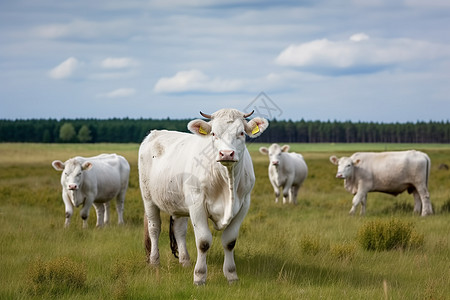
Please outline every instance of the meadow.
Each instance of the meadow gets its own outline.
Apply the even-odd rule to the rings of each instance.
[[[169,216],[162,214],[162,231],[160,242],[161,265],[157,268],[146,265],[143,241],[143,207],[139,189],[137,166],[138,144],[6,144],[0,144],[0,299],[40,299],[44,298],[71,299],[450,299],[450,171],[437,168],[444,163],[450,165],[450,145],[434,144],[291,144],[291,150],[302,153],[309,168],[309,175],[299,192],[298,205],[275,203],[273,191],[267,176],[268,157],[259,154],[258,149],[262,144],[248,144],[257,177],[249,212],[241,228],[235,251],[235,257],[239,281],[229,286],[222,272],[223,252],[220,240],[221,233],[213,230],[213,244],[208,253],[208,277],[206,286],[193,286],[193,269],[196,253],[192,228],[188,227],[188,247],[193,263],[191,267],[182,268],[170,251],[168,232]],[[349,155],[356,151],[379,151],[420,149],[430,156],[432,163],[429,189],[435,215],[428,217],[413,216],[413,196],[404,193],[396,197],[378,193],[368,194],[366,216],[348,216],[352,197],[344,188],[342,181],[335,178],[336,168],[328,159],[330,155]],[[64,207],[61,197],[60,174],[52,168],[51,163],[54,159],[65,160],[75,155],[90,156],[100,153],[117,153],[126,157],[131,165],[130,183],[125,203],[124,226],[117,226],[117,215],[112,204],[112,223],[103,229],[95,228],[96,215],[93,208],[90,213],[88,229],[84,230],[77,208],[69,228],[64,230]],[[393,219],[410,223],[424,240],[418,247],[385,251],[368,251],[363,249],[357,240],[358,231],[367,223],[376,220],[388,221]]]

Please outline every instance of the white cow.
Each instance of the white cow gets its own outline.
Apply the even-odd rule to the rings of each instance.
[[[109,212],[110,200],[116,197],[116,207],[118,215],[118,223],[123,224],[123,211],[125,196],[128,186],[130,168],[129,164],[125,158],[119,155],[113,154],[102,154],[97,156],[87,158],[78,156],[70,159],[63,163],[58,160],[52,161],[52,166],[58,171],[62,171],[61,179],[62,191],[62,196],[65,206],[65,227],[69,226],[71,217],[73,213],[73,207],[77,207],[83,205],[80,215],[83,220],[83,228],[87,228],[88,225],[87,220],[91,206],[94,205],[97,215],[97,221],[96,226],[100,227],[109,222]]]
[[[283,196],[283,204],[287,203],[287,199],[289,196],[289,203],[297,204],[297,197],[298,191],[308,174],[308,169],[302,155],[297,153],[288,153],[290,148],[288,144],[281,147],[277,144],[272,144],[268,149],[265,147],[260,147],[259,152],[269,156],[269,163],[268,172],[270,181],[274,189],[275,195],[275,202],[278,202],[278,198],[280,194],[280,190],[282,190]]]
[[[206,282],[207,273],[206,254],[212,243],[212,236],[208,224],[210,218],[216,230],[223,230],[222,241],[224,252],[223,272],[229,283],[238,280],[233,253],[240,226],[249,208],[251,192],[255,182],[252,160],[245,145],[246,134],[252,138],[259,136],[268,126],[267,120],[256,117],[248,122],[244,119],[254,113],[245,114],[233,109],[222,109],[211,115],[202,114],[209,122],[199,119],[189,122],[188,128],[193,134],[162,130],[154,130],[143,141],[139,150],[139,181],[145,209],[146,246],[149,264],[158,265],[160,260],[159,256],[158,241],[161,229],[160,209],[171,215],[173,223],[172,229],[174,237],[172,250],[175,254],[178,244],[179,262],[184,266],[190,265],[190,258],[186,246],[186,235],[188,216],[191,220],[195,235],[197,251],[197,260],[194,271],[194,284],[200,285]]]
[[[344,185],[347,190],[355,195],[352,201],[353,205],[349,213],[354,215],[357,204],[361,203],[361,215],[365,214],[365,209],[368,192],[384,192],[395,196],[407,190],[409,193],[413,193],[415,201],[414,213],[422,213],[422,217],[433,213],[428,190],[428,182],[431,162],[429,158],[425,153],[413,150],[409,151],[387,152],[374,153],[370,152],[363,152],[355,153],[350,157],[341,157],[331,156],[330,160],[333,164],[338,165],[337,178],[344,179]]]

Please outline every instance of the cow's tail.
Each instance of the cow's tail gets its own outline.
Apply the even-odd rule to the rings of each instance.
[[[170,235],[170,245],[172,252],[175,257],[175,258],[179,258],[178,253],[178,247],[176,239],[174,234],[173,223],[174,225],[174,220],[172,216],[171,217],[170,215],[169,237]]]
[[[430,167],[431,163],[430,159],[427,154],[426,157],[426,186],[428,189],[428,184],[430,172]]]
[[[148,220],[146,214],[144,214],[144,242],[146,254],[147,263],[151,262],[150,261],[151,247],[151,240],[149,235],[148,224]]]

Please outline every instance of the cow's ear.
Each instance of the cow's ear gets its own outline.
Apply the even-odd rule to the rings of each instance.
[[[336,156],[332,155],[334,156],[330,156],[330,158],[329,158],[331,163],[336,164],[334,165],[338,165],[339,160]]]
[[[283,152],[288,152],[290,148],[290,146],[288,145],[284,145],[284,147],[283,145],[281,149],[282,151]]]
[[[269,152],[267,148],[265,147],[260,147],[259,150],[260,153],[264,155],[268,155]]]
[[[82,169],[83,171],[90,170],[92,167],[93,166],[92,163],[91,163],[87,161],[82,164]]]
[[[246,124],[245,125],[245,130],[248,136],[252,138],[255,138],[262,134],[267,128],[269,126],[269,122],[265,119],[263,118],[255,117]]]
[[[209,123],[199,119],[195,119],[197,120],[190,121],[187,126],[190,131],[195,134],[197,134],[201,136],[206,136],[210,134],[211,130],[211,126]]]
[[[52,165],[55,170],[59,171],[63,171],[65,167],[64,163],[58,160],[56,160],[52,162]]]
[[[352,164],[356,165],[360,164],[361,160],[362,159],[358,159],[352,162],[354,163]]]

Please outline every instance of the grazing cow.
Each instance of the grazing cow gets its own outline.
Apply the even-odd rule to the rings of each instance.
[[[425,153],[413,150],[408,151],[388,152],[375,153],[367,152],[354,153],[351,157],[341,157],[331,156],[330,160],[333,164],[338,165],[337,178],[344,179],[344,185],[347,190],[355,195],[352,202],[353,204],[349,213],[354,215],[357,204],[361,203],[361,215],[365,214],[365,209],[368,192],[384,192],[395,196],[407,190],[409,194],[413,193],[415,201],[414,212],[420,213],[425,216],[433,213],[428,190],[428,182],[430,170],[430,159]]]
[[[61,179],[62,191],[62,196],[65,206],[65,227],[69,226],[71,217],[73,213],[73,207],[77,207],[83,205],[80,215],[83,220],[83,228],[87,228],[88,225],[87,220],[91,206],[94,205],[97,216],[97,221],[96,226],[100,227],[109,222],[109,212],[110,200],[116,197],[116,207],[118,215],[118,223],[123,224],[123,211],[125,196],[127,190],[129,178],[130,168],[129,164],[125,158],[119,155],[113,154],[102,154],[97,156],[86,158],[78,156],[70,159],[63,163],[58,160],[52,161],[52,166],[58,171],[62,171]]]
[[[259,136],[268,126],[267,120],[256,117],[248,122],[244,119],[254,113],[245,114],[233,109],[222,109],[210,115],[202,114],[209,122],[199,119],[189,122],[188,128],[193,134],[162,130],[153,130],[143,141],[139,150],[139,181],[145,209],[146,248],[149,264],[159,265],[159,257],[158,240],[161,229],[160,209],[171,215],[171,244],[173,253],[179,252],[179,262],[184,266],[190,265],[190,258],[186,246],[186,234],[188,217],[190,217],[194,230],[197,250],[197,259],[194,270],[194,284],[199,285],[205,284],[207,275],[206,254],[212,243],[212,236],[208,224],[210,218],[216,230],[222,230],[222,245],[225,253],[224,257],[223,272],[229,283],[238,280],[234,258],[234,249],[240,226],[249,208],[251,191],[255,182],[252,160],[245,145],[246,134],[252,138]]]
[[[298,191],[307,176],[308,169],[302,155],[297,153],[288,153],[290,146],[285,144],[282,148],[277,144],[272,144],[269,148],[263,147],[259,149],[260,153],[269,156],[269,163],[268,172],[270,181],[274,189],[275,195],[275,202],[278,202],[278,198],[280,194],[280,188],[283,193],[283,204],[287,203],[287,199],[289,196],[289,203],[297,204],[297,197]]]

